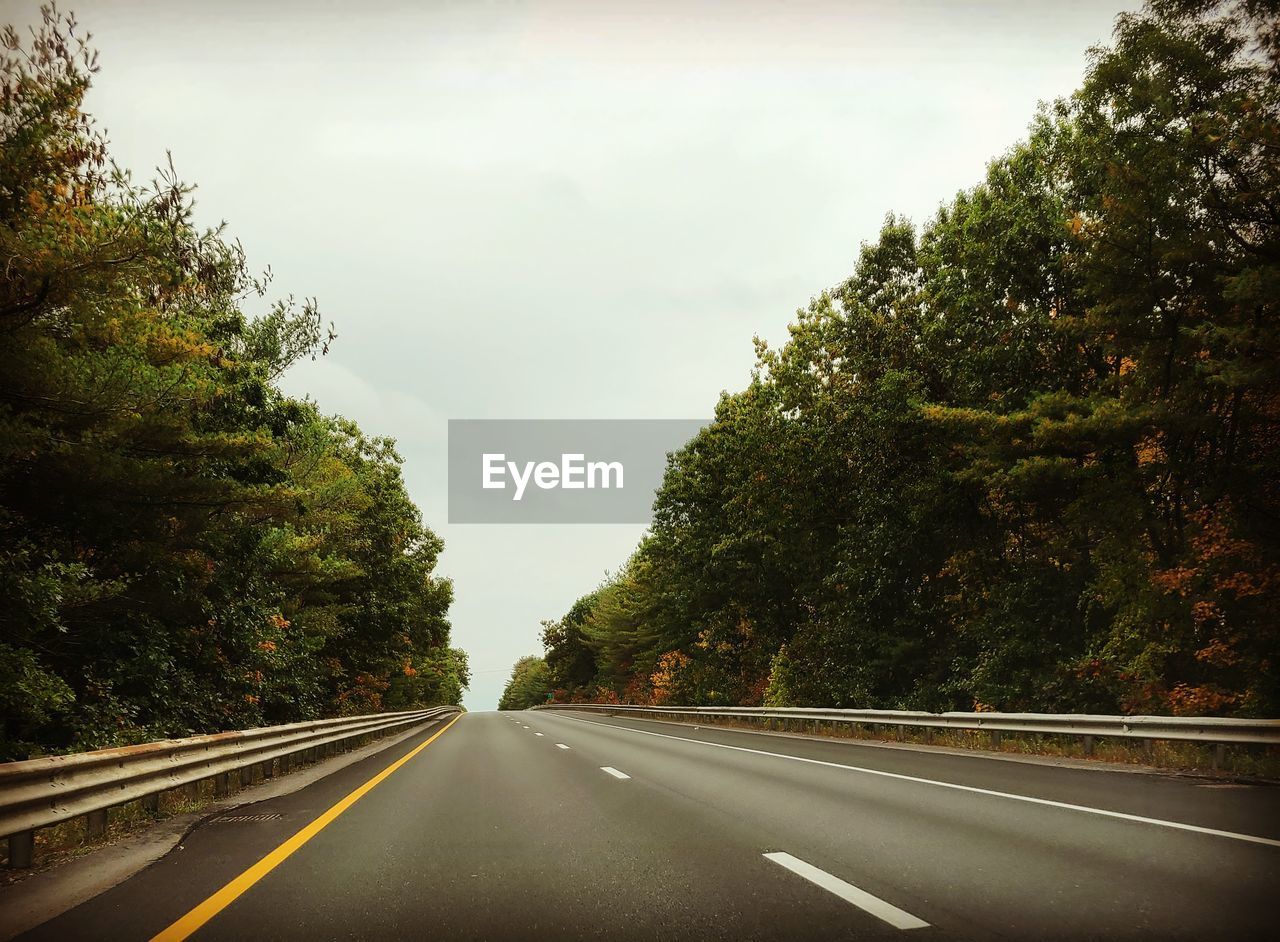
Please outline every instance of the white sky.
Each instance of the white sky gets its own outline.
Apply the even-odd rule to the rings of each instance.
[[[116,159],[143,176],[171,151],[181,177],[196,184],[201,223],[227,220],[257,269],[271,265],[279,292],[316,297],[341,335],[328,358],[294,368],[283,385],[400,442],[409,491],[446,544],[441,571],[455,580],[454,643],[468,650],[475,672],[468,707],[491,709],[517,656],[539,652],[539,620],[556,617],[625,559],[642,532],[639,526],[449,526],[446,522],[446,419],[451,418],[694,418],[710,416],[719,392],[745,386],[753,362],[752,335],[780,343],[795,309],[849,273],[861,240],[872,239],[890,209],[923,220],[1023,134],[1038,102],[1069,93],[1080,82],[1087,46],[1106,39],[1122,0],[1067,2],[608,2],[326,3],[61,0],[95,36],[103,65],[88,106],[109,133]],[[25,26],[38,18],[38,3],[0,0],[2,20]]]

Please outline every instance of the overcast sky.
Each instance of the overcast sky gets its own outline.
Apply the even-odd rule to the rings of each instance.
[[[258,269],[270,264],[280,293],[315,297],[340,334],[329,356],[293,369],[283,385],[398,441],[409,491],[446,544],[441,570],[455,580],[454,643],[469,651],[474,674],[468,707],[492,709],[516,657],[540,651],[539,620],[557,617],[624,560],[643,531],[638,525],[449,526],[446,521],[446,421],[450,418],[697,418],[710,416],[720,391],[740,389],[750,378],[753,334],[779,343],[798,306],[848,275],[861,241],[873,238],[890,209],[923,221],[951,194],[980,180],[985,163],[1022,136],[1038,102],[1069,93],[1080,82],[1087,46],[1106,39],[1121,0],[1070,2],[584,2],[333,3],[62,0],[95,35],[103,67],[88,101],[122,164],[145,174],[170,152],[182,177],[196,184],[200,221],[227,221]],[[5,22],[27,25],[38,17],[38,3],[0,0]]]

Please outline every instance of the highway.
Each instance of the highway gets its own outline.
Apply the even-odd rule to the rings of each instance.
[[[1171,775],[1071,768],[970,755],[571,713],[471,713],[432,727],[295,792],[207,820],[158,863],[22,937],[41,940],[506,939],[1242,939],[1275,937],[1280,870],[1280,787],[1223,785]]]

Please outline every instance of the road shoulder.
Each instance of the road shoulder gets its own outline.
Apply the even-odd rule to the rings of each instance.
[[[113,888],[153,864],[181,844],[185,837],[205,822],[233,810],[292,794],[352,765],[395,746],[437,724],[439,720],[430,720],[409,730],[243,790],[226,799],[210,803],[199,810],[166,818],[74,859],[63,861],[0,889],[0,942],[6,942]]]

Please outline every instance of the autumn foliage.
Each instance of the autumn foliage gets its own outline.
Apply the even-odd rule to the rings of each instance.
[[[268,279],[252,277],[239,244],[193,224],[190,191],[167,166],[151,184],[139,185],[110,161],[107,145],[82,107],[97,61],[75,20],[50,10],[28,40],[9,28],[0,47],[0,759],[429,702],[455,702],[467,680],[465,656],[448,648],[451,585],[432,574],[442,546],[406,495],[393,442],[365,436],[356,425],[282,393],[275,381],[292,362],[323,353],[332,338],[311,302],[267,301]]]
[[[863,245],[852,275],[801,310],[782,349],[758,344],[758,368],[748,388],[720,399],[714,423],[670,461],[650,534],[616,574],[543,631],[552,686],[575,698],[601,687],[636,702],[751,703],[869,707],[1280,715],[1280,334],[1280,31],[1275,0],[1152,0],[1144,11],[1119,16],[1111,45],[1094,49],[1081,90],[1040,110],[1024,140],[990,163],[985,179],[948,202],[922,227],[889,215],[877,241]]]

